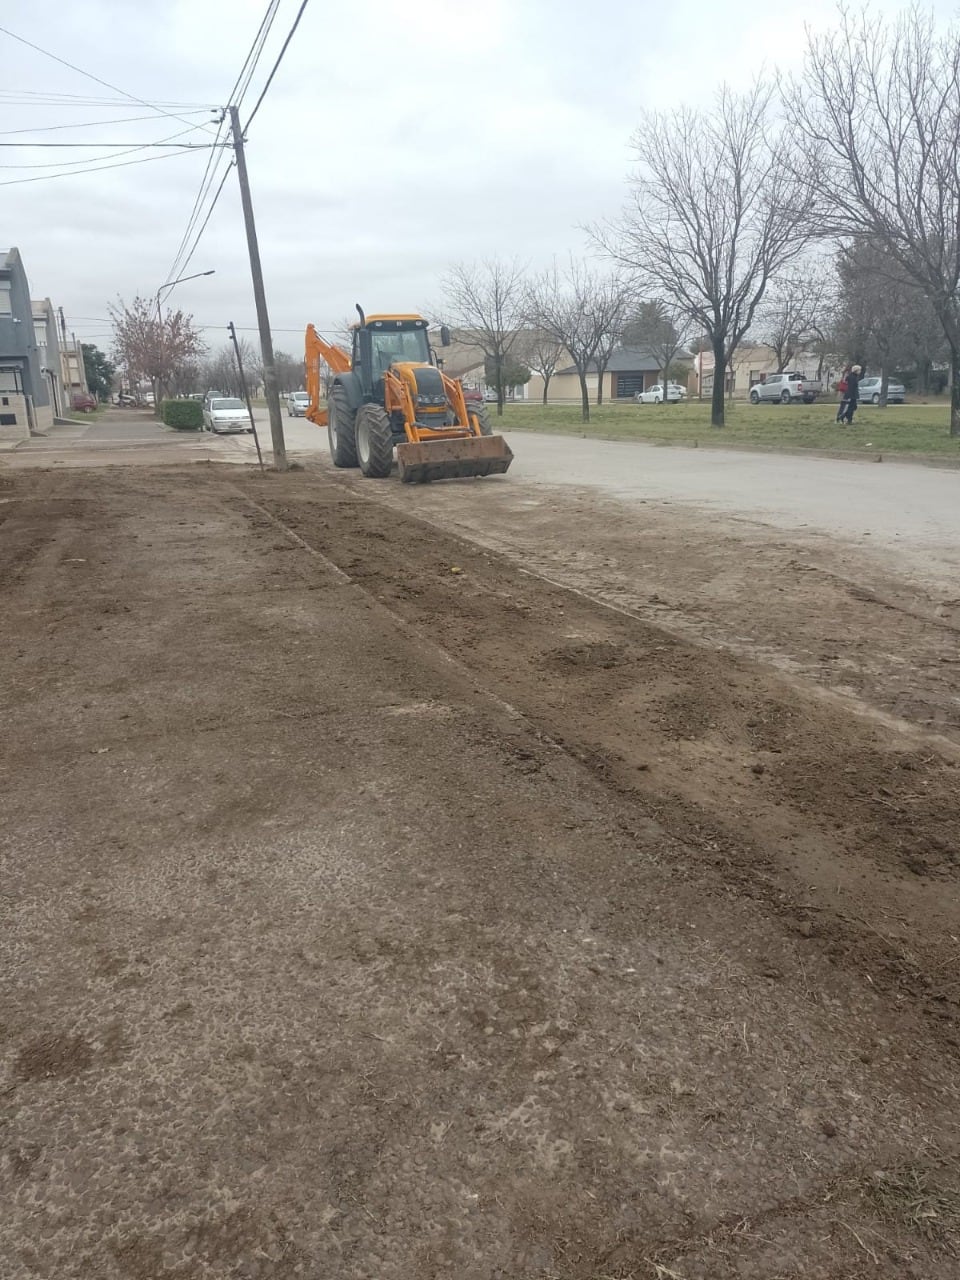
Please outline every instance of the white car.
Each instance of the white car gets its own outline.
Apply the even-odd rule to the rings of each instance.
[[[253,430],[245,403],[241,399],[233,397],[219,397],[208,400],[203,412],[204,428],[214,433],[229,432],[252,432]]]
[[[662,404],[664,399],[663,384],[656,384],[646,390],[637,393],[635,398],[638,404]],[[679,384],[673,383],[667,383],[667,403],[682,401],[686,396],[686,389]]]
[[[304,391],[298,391],[287,395],[287,412],[288,416],[293,417],[305,416],[306,411],[309,407],[310,402],[308,393]]]

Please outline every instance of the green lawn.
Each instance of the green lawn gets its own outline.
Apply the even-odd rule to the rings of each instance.
[[[618,440],[645,440],[665,443],[710,446],[732,445],[894,453],[931,454],[960,457],[960,438],[949,437],[949,401],[944,400],[894,406],[883,409],[869,405],[858,408],[853,429],[835,424],[836,402],[831,399],[811,405],[754,405],[737,401],[727,403],[727,426],[721,430],[710,428],[710,403],[694,400],[679,404],[642,406],[630,401],[591,407],[591,423],[581,423],[579,405],[507,404],[503,419],[494,419],[505,431],[526,430]]]

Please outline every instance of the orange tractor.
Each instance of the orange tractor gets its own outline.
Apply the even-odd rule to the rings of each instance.
[[[341,468],[358,467],[367,478],[389,477],[395,450],[401,479],[406,484],[446,478],[506,473],[514,457],[502,436],[493,435],[484,404],[466,403],[461,382],[446,375],[429,342],[427,321],[419,315],[366,315],[358,305],[359,322],[352,327],[352,352],[322,338],[311,323],[306,329],[305,354],[309,405],[305,416],[319,426],[327,426],[333,464]],[[321,361],[329,368],[329,388],[324,408],[321,378]],[[451,342],[445,326],[440,330],[443,347]]]

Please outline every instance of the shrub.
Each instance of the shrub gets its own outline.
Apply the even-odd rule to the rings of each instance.
[[[161,407],[161,416],[164,423],[173,428],[181,430],[202,430],[203,425],[202,404],[198,401],[187,399],[163,400]]]

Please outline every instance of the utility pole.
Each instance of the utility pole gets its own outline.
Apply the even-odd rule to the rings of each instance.
[[[247,406],[250,423],[256,446],[259,464],[262,473],[264,468],[263,459],[252,404],[242,362],[241,352],[234,323],[232,320],[227,327],[233,344],[241,386]]]
[[[265,295],[261,263],[245,158],[243,138],[238,107],[230,105],[229,112],[247,240],[262,356],[264,391],[269,413],[274,461],[277,470],[283,471],[288,468],[272,339]]]

